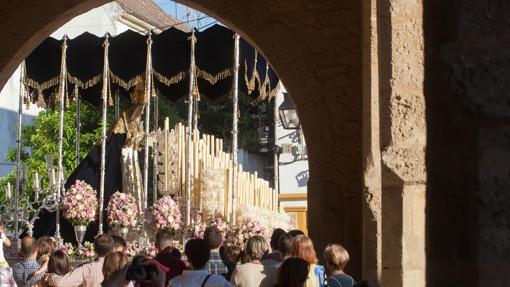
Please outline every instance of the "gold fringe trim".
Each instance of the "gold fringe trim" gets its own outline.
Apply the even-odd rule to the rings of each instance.
[[[252,75],[250,79],[248,77],[247,71],[248,69],[246,59],[245,62],[245,75],[244,75],[247,88],[248,95],[252,95],[250,94],[255,90],[256,82],[260,83],[260,77],[257,70],[258,55],[258,51],[256,50],[255,49],[254,62],[254,63],[252,71]]]
[[[52,78],[46,82],[40,83],[27,77],[26,76],[25,81],[26,85],[42,93],[42,91],[55,86],[59,84],[59,76],[55,76],[57,77]]]
[[[213,76],[213,75],[205,71],[198,68],[196,69],[197,73],[197,78],[199,78],[203,79],[207,81],[212,85],[216,84],[218,81],[223,80],[231,76],[232,74],[231,68],[228,68],[224,70]]]
[[[116,84],[120,86],[127,91],[128,90],[129,90],[136,85],[139,81],[143,80],[142,77],[142,75],[138,75],[128,81],[127,82],[122,79],[110,71],[109,73],[110,75],[110,82]]]
[[[94,86],[100,82],[102,78],[102,75],[97,75],[84,82],[73,76],[68,73],[68,81],[76,85],[80,88],[83,89],[87,89]]]
[[[155,70],[153,70],[153,74],[156,79],[160,82],[166,85],[166,86],[170,86],[178,83],[186,78],[187,78],[187,72],[185,71],[180,72],[173,76],[169,78],[161,74]]]

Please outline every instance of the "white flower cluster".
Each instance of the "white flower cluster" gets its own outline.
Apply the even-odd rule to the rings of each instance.
[[[281,228],[285,230],[290,230],[295,228],[295,224],[292,222],[292,218],[285,212],[281,212],[273,211],[249,205],[239,206],[237,217],[239,221],[246,219],[255,219],[259,221],[261,225],[267,228],[271,232],[277,228]]]

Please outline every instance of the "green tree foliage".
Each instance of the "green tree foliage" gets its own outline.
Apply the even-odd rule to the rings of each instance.
[[[27,191],[32,190],[34,174],[39,173],[42,183],[42,187],[47,186],[48,180],[48,176],[46,168],[46,155],[53,155],[53,165],[57,168],[58,148],[57,141],[59,129],[59,110],[42,111],[33,121],[32,125],[26,125],[22,127],[22,135],[21,139],[22,147],[21,159],[22,165],[27,169]],[[81,120],[81,126],[80,157],[83,158],[90,150],[98,140],[101,132],[101,110],[87,103],[83,102],[80,106]],[[75,157],[76,131],[75,125],[76,111],[76,104],[74,103],[64,112],[63,147],[63,164],[65,176],[69,175],[77,165]],[[12,172],[8,175],[0,179],[0,188],[5,189],[8,181],[14,189],[15,182],[16,168],[14,167]],[[5,159],[16,163],[16,156],[17,152],[16,148],[11,148]],[[111,111],[109,117],[113,116]]]

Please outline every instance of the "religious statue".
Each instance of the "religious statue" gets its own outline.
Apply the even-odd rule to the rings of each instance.
[[[122,191],[132,195],[136,198],[139,212],[143,213],[143,206],[144,198],[142,174],[140,168],[139,159],[139,146],[145,135],[142,124],[141,117],[143,113],[146,101],[145,92],[143,82],[140,81],[136,86],[131,98],[133,105],[128,111],[122,113],[122,115],[117,121],[112,130],[112,133],[119,134],[126,134],[126,140],[121,152],[122,186]]]
[[[108,231],[106,208],[112,194],[119,191],[131,194],[136,198],[139,211],[143,212],[144,195],[141,168],[143,164],[143,150],[140,145],[144,138],[144,132],[141,117],[144,111],[147,98],[143,81],[139,81],[130,94],[132,106],[119,117],[108,133],[105,149],[104,207],[103,214],[105,230]],[[92,149],[86,157],[81,160],[79,164],[67,179],[65,185],[66,190],[78,180],[83,180],[99,192],[101,159],[101,140]],[[55,212],[43,212],[35,223],[34,236],[48,235],[53,236],[55,232]],[[61,217],[61,232],[65,242],[75,242],[74,229],[68,221]],[[85,241],[92,241],[98,230],[98,221],[91,223],[85,235]]]

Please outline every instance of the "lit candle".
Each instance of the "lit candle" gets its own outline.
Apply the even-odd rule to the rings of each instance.
[[[7,186],[6,195],[7,199],[11,199],[12,195],[11,194],[11,185],[9,181],[7,184]]]

